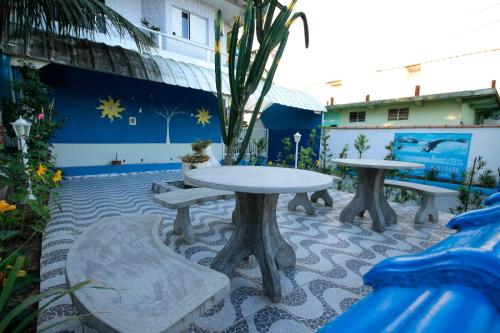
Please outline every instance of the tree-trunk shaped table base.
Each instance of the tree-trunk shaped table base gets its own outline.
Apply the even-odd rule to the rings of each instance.
[[[315,215],[316,214],[314,206],[313,206],[309,200],[307,193],[296,193],[296,194],[292,200],[288,203],[288,209],[293,211],[297,211],[296,210],[298,206],[302,206],[307,214],[311,215]]]
[[[236,192],[237,208],[233,218],[237,220],[234,231],[229,241],[213,260],[211,268],[230,276],[243,259],[251,255],[255,255],[261,269],[264,292],[273,302],[279,302],[281,298],[281,285],[278,271],[295,265],[295,254],[292,247],[285,241],[279,231],[276,216],[276,208],[279,194],[257,194]]]
[[[367,168],[357,168],[358,174],[358,186],[356,194],[350,203],[341,211],[340,218],[340,222],[352,222],[356,216],[361,216],[366,209],[370,214],[373,223],[373,227],[376,231],[383,232],[386,224],[395,224],[397,221],[397,215],[387,202],[384,192],[385,171],[381,169]]]

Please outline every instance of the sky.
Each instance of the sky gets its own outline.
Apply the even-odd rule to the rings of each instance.
[[[310,47],[305,49],[301,23],[297,21],[292,28],[288,45],[275,78],[275,82],[291,88],[304,89],[329,81],[342,79],[378,70],[417,63],[428,60],[482,50],[500,48],[500,0],[421,0],[417,1],[399,0],[349,0],[345,1],[331,0],[299,0],[295,10],[305,12],[308,18],[310,31]]]

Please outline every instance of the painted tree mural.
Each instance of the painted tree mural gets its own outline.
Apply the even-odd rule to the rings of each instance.
[[[166,143],[170,145],[170,124],[171,120],[174,116],[184,114],[188,114],[185,112],[180,110],[181,106],[178,106],[172,109],[164,105],[161,111],[154,110],[153,112],[162,118],[166,121]]]

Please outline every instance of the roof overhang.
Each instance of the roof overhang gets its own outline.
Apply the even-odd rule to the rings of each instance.
[[[500,109],[500,98],[496,88],[489,88],[487,89],[483,89],[434,94],[410,97],[406,97],[393,99],[377,100],[365,102],[351,103],[326,106],[328,111],[337,111],[359,109],[374,109],[378,107],[399,104],[412,104],[421,105],[426,102],[435,101],[455,100],[460,103],[466,103],[477,112],[487,112]]]
[[[154,55],[142,53],[116,46],[111,46],[101,43],[97,43],[84,40],[70,40],[56,39],[50,49],[40,38],[32,38],[28,44],[22,41],[4,43],[1,47],[2,51],[13,56],[25,57],[41,61],[119,75],[157,82],[216,93],[215,78],[215,69],[203,66]],[[272,88],[266,96],[262,110],[275,103],[291,107],[320,112],[326,112],[325,107],[311,95],[299,91],[293,90],[273,84]],[[230,95],[228,74],[223,72],[222,89],[224,94]],[[263,84],[250,99],[245,109],[252,110]]]
[[[241,0],[210,0],[208,1],[203,1],[212,7],[216,9],[220,9],[222,13],[225,22],[232,22],[233,18],[241,14],[245,5],[245,1]]]

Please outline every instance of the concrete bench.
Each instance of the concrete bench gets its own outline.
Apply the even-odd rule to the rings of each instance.
[[[73,302],[79,312],[89,324],[100,332],[182,332],[197,318],[219,302],[229,291],[229,280],[227,276],[188,260],[169,249],[158,236],[162,218],[158,215],[132,215],[106,218],[90,227],[74,242],[67,256],[66,273],[67,281],[70,286],[86,280],[94,280],[93,284],[72,294]]]
[[[216,200],[236,198],[234,192],[207,188],[190,188],[192,189],[181,190],[162,193],[154,196],[153,201],[161,206],[172,209],[177,209],[177,215],[174,221],[174,232],[177,234],[184,234],[184,240],[189,244],[193,244],[194,240],[194,232],[191,223],[189,211],[189,207],[193,205]],[[233,211],[233,224],[234,222],[235,214]]]
[[[435,221],[439,221],[439,215],[438,211],[435,206],[435,197],[442,196],[457,196],[457,191],[447,189],[439,187],[416,183],[393,180],[385,180],[385,186],[390,187],[403,189],[408,190],[415,191],[423,195],[423,201],[422,205],[415,215],[415,223],[423,223],[428,220]]]
[[[460,230],[421,253],[389,258],[376,265],[363,277],[365,284],[373,287],[374,291],[357,303],[335,320],[324,327],[319,333],[348,332],[354,333],[369,332],[475,332],[479,333],[496,332],[500,326],[500,215],[496,219],[490,218],[495,211],[500,212],[499,206],[475,211],[473,215],[465,213],[451,220],[448,225]],[[471,221],[481,219],[485,216],[489,216],[487,222],[477,223]]]
[[[312,203],[317,203],[320,198],[324,201],[325,207],[333,207],[333,200],[329,193],[327,189],[318,191],[314,192],[309,199],[308,194],[306,193],[297,193],[294,197],[288,204],[288,209],[293,211],[297,211],[297,207],[302,206],[307,214],[312,215],[316,215],[315,209]],[[332,185],[342,180],[340,177],[333,176],[333,181]]]

